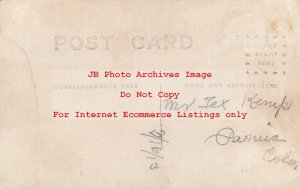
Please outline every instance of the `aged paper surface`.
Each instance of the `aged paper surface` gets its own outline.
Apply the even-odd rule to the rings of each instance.
[[[0,80],[1,84],[0,133],[0,188],[21,189],[120,189],[200,189],[230,189],[234,188],[251,189],[300,189],[299,165],[300,157],[300,100],[299,70],[300,36],[300,1],[296,0],[197,0],[98,0],[46,0],[42,1],[24,0],[1,0],[0,5]]]

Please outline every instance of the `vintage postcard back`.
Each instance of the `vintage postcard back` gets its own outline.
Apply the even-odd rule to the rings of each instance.
[[[0,132],[0,188],[27,189],[71,189],[102,188],[153,189],[200,189],[230,189],[234,188],[251,189],[300,189],[299,163],[300,159],[300,110],[299,60],[300,46],[300,0],[222,0],[218,1],[200,0],[91,0],[41,1],[19,0],[0,0],[0,81],[1,85]]]

